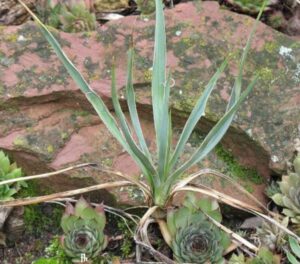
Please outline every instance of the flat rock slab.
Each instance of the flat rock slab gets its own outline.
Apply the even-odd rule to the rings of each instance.
[[[65,71],[37,28],[32,22],[16,27],[2,27],[0,37],[0,147],[13,153],[16,159],[20,161],[28,173],[34,173],[50,169],[56,169],[84,161],[97,162],[121,171],[138,175],[138,170],[133,162],[109,134],[97,117],[87,101]],[[293,140],[299,138],[300,120],[300,43],[260,23],[254,38],[244,74],[244,88],[255,75],[260,75],[260,80],[246,102],[242,106],[222,144],[230,150],[243,165],[254,168],[267,179],[273,171],[282,172],[285,168],[285,162],[293,156]],[[206,133],[224,113],[234,79],[238,71],[238,57],[255,20],[221,9],[216,2],[181,3],[171,10],[166,10],[168,54],[168,63],[175,81],[171,93],[171,104],[175,125],[180,128],[210,78],[226,57],[230,57],[230,65],[221,77],[209,103],[206,114],[199,124],[199,129]],[[64,50],[79,69],[95,91],[100,94],[110,109],[110,72],[113,56],[117,66],[117,81],[120,94],[122,96],[126,78],[126,52],[131,42],[132,34],[136,51],[135,60],[135,86],[138,104],[149,143],[154,150],[153,131],[147,127],[152,127],[150,89],[154,26],[154,19],[144,19],[132,16],[108,23],[97,32],[77,34],[55,33]],[[100,177],[99,181],[112,178],[90,171],[74,173],[84,178],[88,176]],[[59,178],[57,189],[64,189],[71,186],[70,181]]]

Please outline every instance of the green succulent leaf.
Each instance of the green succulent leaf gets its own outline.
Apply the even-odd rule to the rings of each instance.
[[[0,159],[0,167],[1,175],[3,176],[7,174],[9,172],[10,168],[10,162],[8,158],[9,157],[4,156],[4,157]]]
[[[284,206],[282,198],[283,198],[283,195],[281,193],[278,193],[274,194],[271,198],[276,204],[280,206]]]
[[[300,153],[298,153],[298,154],[294,160],[293,163],[294,169],[296,173],[296,174],[300,175]]]
[[[290,253],[291,252],[286,252],[286,255],[288,259],[291,264],[299,264],[300,263],[295,256]]]
[[[87,258],[93,259],[95,257],[106,247],[107,243],[107,239],[103,232],[104,227],[106,222],[105,217],[104,211],[101,207],[92,208],[90,204],[86,202],[84,198],[81,197],[77,202],[74,209],[71,205],[68,205],[64,214],[61,221],[61,226],[64,232],[62,239],[63,243],[62,244],[65,253],[75,261],[80,261],[81,255],[85,254]]]
[[[18,169],[16,162],[11,164],[9,159],[2,150],[1,152],[0,150],[0,181],[3,180],[15,179],[21,177],[22,175],[22,171],[19,167]],[[17,193],[20,189],[22,187],[26,187],[26,183],[21,181],[20,182],[12,183],[8,184],[0,185],[0,200],[8,200],[13,199],[13,195]]]
[[[283,214],[291,218],[291,222],[297,224],[299,223],[300,215],[300,175],[297,171],[297,165],[299,157],[299,153],[294,160],[293,165],[294,163],[294,168],[296,172],[289,172],[288,175],[284,175],[281,180],[278,184],[280,188],[280,192],[275,194],[271,197],[274,202],[279,206],[283,207]]]
[[[292,251],[299,259],[300,257],[300,248],[299,244],[295,238],[291,236],[289,236],[289,244]]]
[[[182,207],[176,210],[169,211],[167,215],[167,224],[172,240],[171,245],[175,259],[181,263],[225,263],[222,254],[226,250],[230,244],[230,239],[227,234],[221,230],[209,220],[206,214],[219,210],[219,207],[214,202],[204,198],[200,203],[193,194],[188,194],[186,197]],[[207,212],[203,212],[200,207],[202,207]]]

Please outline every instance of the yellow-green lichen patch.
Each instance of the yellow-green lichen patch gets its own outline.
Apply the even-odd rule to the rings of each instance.
[[[86,57],[84,61],[84,66],[87,71],[88,77],[89,75],[89,80],[94,80],[99,78],[100,77],[99,74],[100,70],[98,61],[97,63],[94,63],[91,57]]]
[[[35,88],[39,90],[46,89],[44,88],[49,88],[56,84],[59,85],[64,85],[64,86],[68,85],[68,74],[64,67],[60,65],[51,69],[51,72],[47,71],[41,72],[37,65],[35,65],[29,68],[24,69],[16,73],[17,77],[18,77],[19,81],[16,86],[10,88],[15,95],[21,95],[26,89],[31,88]]]
[[[0,114],[0,133],[1,135],[5,135],[12,131],[13,130],[18,130],[26,128],[27,129],[31,127],[35,124],[36,124],[36,121],[25,115],[27,114],[20,113],[18,108],[17,107],[13,107],[9,106],[11,107],[5,109],[5,114]]]
[[[145,82],[151,82],[152,78],[152,70],[150,69],[146,70],[144,72],[144,78]]]
[[[275,41],[269,41],[271,42],[266,42],[264,46],[264,48],[267,52],[272,53],[278,52],[279,50],[279,46],[277,42]]]
[[[27,134],[19,136],[14,139],[13,143],[17,149],[24,150],[34,153],[38,154],[42,160],[51,160],[58,149],[63,148],[65,140],[61,138],[61,132],[58,128],[54,128],[48,131],[36,131],[32,130]]]

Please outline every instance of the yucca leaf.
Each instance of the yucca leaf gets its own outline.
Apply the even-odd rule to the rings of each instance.
[[[121,142],[124,147],[128,148],[119,130],[113,117],[109,111],[100,97],[90,88],[88,84],[80,73],[69,59],[62,49],[60,45],[52,34],[47,28],[31,10],[24,4],[23,5],[31,15],[37,23],[42,33],[46,39],[52,47],[60,60],[72,78],[94,107],[96,111],[112,134]]]
[[[162,2],[161,0],[155,0],[156,6],[156,13],[155,36],[154,50],[153,67],[153,72],[151,88],[152,94],[152,102],[154,122],[156,137],[157,148],[159,165],[159,174],[162,178],[164,171],[165,166],[166,150],[166,144],[165,140],[167,136],[168,131],[166,129],[165,131],[168,111],[165,113],[166,108],[165,99],[166,63],[166,42],[165,25]]]
[[[170,163],[170,167],[171,169],[175,166],[177,161],[184,149],[185,145],[187,142],[190,136],[196,125],[202,116],[204,115],[207,102],[210,95],[212,91],[216,85],[217,81],[227,65],[227,60],[225,60],[211,79],[204,90],[203,93],[197,102],[190,115],[187,121],[181,134],[171,159]]]
[[[241,57],[239,64],[239,68],[238,75],[235,80],[234,87],[231,94],[229,102],[227,107],[227,111],[229,110],[238,99],[240,95],[241,91],[242,83],[242,79],[245,62],[255,33],[258,25],[259,21],[268,1],[269,0],[265,0],[262,5],[259,13],[257,17],[254,25],[248,38]]]
[[[132,79],[133,71],[133,65],[134,51],[132,47],[131,47],[128,52],[128,60],[127,67],[128,71],[127,75],[126,94],[127,103],[133,127],[138,139],[140,145],[143,151],[148,158],[150,161],[151,159],[151,155],[147,146],[140,123],[137,111],[136,104],[135,96],[133,88],[133,83]]]
[[[299,244],[295,238],[291,236],[289,236],[289,242],[290,248],[291,248],[293,253],[299,258],[300,258],[300,248]]]
[[[233,105],[231,109],[224,114],[224,115],[210,131],[203,141],[200,146],[188,161],[186,162],[173,173],[168,180],[167,186],[171,186],[168,184],[172,184],[184,171],[192,166],[201,160],[217,145],[224,135],[228,129],[231,123],[231,121],[241,103],[244,101],[255,85],[258,78],[256,76],[251,82],[248,86],[246,90],[242,93],[238,101]]]
[[[155,177],[156,172],[152,164],[151,163],[144,154],[137,146],[132,136],[124,114],[121,107],[119,102],[116,88],[116,84],[115,67],[113,67],[111,73],[112,71],[112,83],[111,88],[113,107],[114,105],[115,112],[119,120],[122,131],[127,142],[131,150],[139,160],[143,165],[146,169],[145,173],[148,181],[152,187],[155,181],[155,184],[159,184],[158,179],[159,178]]]
[[[93,106],[99,116],[110,132],[120,143],[123,147],[131,156],[134,160],[140,167],[145,175],[148,175],[149,173],[147,169],[141,162],[139,158],[135,154],[127,143],[119,129],[116,122],[114,118],[111,114],[103,101],[89,86],[83,77],[64,52],[59,44],[52,34],[47,28],[39,19],[25,4],[20,1],[20,3],[24,6],[34,19],[37,23],[42,33],[46,39],[52,47],[60,60],[72,78],[82,91]]]
[[[169,104],[168,106],[169,101],[170,89],[171,74],[169,72],[168,78],[165,84],[164,85],[164,90],[163,88],[164,94],[161,115],[161,123],[159,128],[160,129],[156,132],[159,133],[159,139],[160,141],[158,145],[158,169],[159,175],[161,179],[165,178],[169,170],[169,159],[168,161],[170,151],[169,138],[170,130],[169,125],[170,127]]]
[[[154,50],[153,67],[153,72],[151,88],[152,90],[152,97],[153,111],[155,126],[159,127],[160,123],[159,123],[161,111],[161,108],[164,96],[164,91],[161,87],[165,84],[166,76],[166,45],[165,24],[163,11],[162,0],[155,0],[156,4],[156,13],[155,36]]]

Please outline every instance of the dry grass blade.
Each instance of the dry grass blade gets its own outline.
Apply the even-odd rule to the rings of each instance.
[[[134,184],[128,181],[118,181],[116,182],[99,184],[88,187],[73,190],[62,192],[52,194],[48,195],[30,198],[26,198],[13,200],[9,201],[0,201],[0,206],[8,207],[11,206],[20,206],[39,203],[53,200],[64,197],[72,196],[97,190],[128,186],[132,186]]]
[[[218,227],[228,234],[232,239],[237,241],[247,247],[251,250],[255,252],[255,253],[259,251],[259,248],[258,248],[254,245],[245,239],[228,228],[215,220],[213,218],[206,214],[206,215],[210,220],[211,221]],[[226,251],[225,254],[226,254],[230,253]]]
[[[253,214],[257,214],[256,215],[261,217],[266,220],[272,224],[276,225],[278,227],[289,235],[297,239],[298,243],[300,243],[300,237],[296,234],[283,225],[272,218],[259,212],[253,211],[251,210]]]
[[[270,212],[267,207],[262,204],[258,199],[251,194],[243,187],[231,178],[228,176],[220,172],[207,168],[209,169],[203,169],[178,182],[178,183],[174,188],[175,193],[178,189],[179,189],[187,185],[194,180],[199,177],[203,175],[213,175],[226,180],[235,186],[240,192],[244,194],[258,205],[264,210],[268,213],[270,213]]]
[[[165,220],[159,219],[157,219],[156,222],[158,223],[159,227],[160,230],[165,242],[169,245],[167,246],[171,246],[172,238],[169,231]]]
[[[11,179],[3,181],[0,182],[0,186],[2,185],[14,183],[20,181],[25,181],[29,180],[45,178],[60,174],[73,170],[86,167],[92,167],[97,165],[93,163],[83,163],[85,164],[80,164],[72,166],[71,166],[67,168],[52,172],[37,175],[21,177],[13,179]]]
[[[140,221],[138,229],[137,233],[138,231],[139,233],[141,229],[142,229],[146,222],[150,217],[158,208],[158,206],[153,206],[152,208],[151,206],[143,216]]]
[[[236,208],[249,211],[250,210],[261,212],[261,209],[255,206],[250,205],[234,198],[225,194],[219,192],[206,186],[200,186],[204,188],[191,186],[187,186],[179,189],[174,192],[171,193],[172,196],[181,191],[189,191],[201,193],[210,197],[212,197],[216,199],[221,202],[225,203]]]
[[[112,174],[118,176],[127,180],[133,183],[139,187],[143,191],[145,196],[150,197],[151,197],[151,193],[148,186],[142,182],[122,173],[118,171],[114,171],[104,168],[96,167],[95,169],[105,173]]]
[[[138,240],[136,236],[135,239],[136,244],[137,244],[149,250],[156,260],[162,261],[162,263],[171,264],[176,264],[176,262],[175,262],[164,255],[158,251],[153,248],[148,237],[148,228],[149,224],[154,223],[155,221],[154,219],[150,219],[148,218],[141,229],[139,234],[141,235],[142,241]],[[139,259],[137,263],[141,263]]]
[[[300,244],[300,237],[298,236],[293,232],[272,218],[266,215],[261,212],[260,208],[256,208],[253,206],[247,204],[229,196],[216,191],[205,186],[204,187],[205,189],[198,187],[190,186],[186,186],[188,187],[184,187],[176,191],[189,191],[201,193],[210,197],[214,198],[223,203],[225,203],[231,206],[236,208],[253,214],[261,217],[271,223],[275,225],[288,234],[296,238]]]

